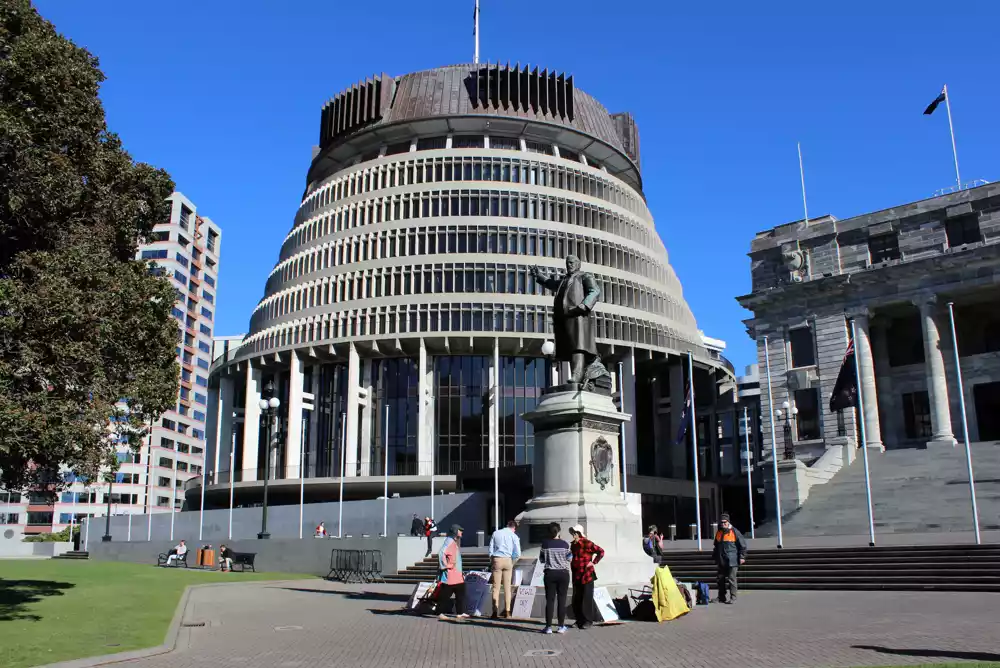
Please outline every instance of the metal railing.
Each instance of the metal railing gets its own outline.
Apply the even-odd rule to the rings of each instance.
[[[385,582],[382,573],[383,562],[381,550],[332,549],[331,554],[330,570],[325,579],[338,580],[345,583],[355,581],[360,583]]]

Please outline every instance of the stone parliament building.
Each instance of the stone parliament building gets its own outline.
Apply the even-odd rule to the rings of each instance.
[[[952,447],[964,440],[948,304],[953,304],[968,420],[983,529],[1000,528],[997,475],[1000,465],[1000,306],[1000,185],[989,184],[843,220],[828,216],[785,224],[757,234],[750,245],[752,292],[737,300],[754,314],[745,324],[757,344],[761,381],[761,415],[766,454],[770,452],[770,416],[765,373],[765,344],[770,364],[783,514],[802,506],[790,526],[808,533],[850,533],[866,525],[862,466],[853,467],[859,431],[853,408],[835,413],[829,410],[831,395],[849,343],[851,319],[857,326],[856,348],[862,371],[859,389],[864,400],[866,437],[872,468],[877,531],[954,531],[971,527],[964,449]],[[764,467],[768,496],[773,499],[773,478]],[[906,519],[906,512],[924,517]]]

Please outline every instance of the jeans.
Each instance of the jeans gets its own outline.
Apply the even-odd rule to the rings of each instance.
[[[737,597],[738,587],[737,577],[738,571],[738,566],[719,565],[717,569],[718,600],[721,602],[727,600],[727,591],[729,600],[735,601]]]
[[[504,592],[504,605],[503,612],[509,616],[511,608],[512,591],[511,587],[513,567],[513,560],[509,557],[491,557],[492,583],[492,590],[493,614],[499,614],[500,590],[502,585]]]
[[[455,605],[455,612],[457,616],[465,613],[465,594],[466,584],[463,582],[455,585],[442,584],[439,591],[438,604],[438,610],[444,611],[444,604],[448,602],[454,592],[456,602]]]
[[[433,535],[429,534],[426,536],[427,544],[427,549],[426,556],[430,556],[432,552],[432,536]]]
[[[593,599],[594,583],[592,582],[584,584],[574,581],[572,601],[574,617],[578,628],[591,623],[591,620],[586,616]]]
[[[544,582],[546,602],[545,615],[547,627],[551,627],[554,611],[557,617],[559,627],[565,626],[566,601],[570,578],[570,573],[565,570],[546,570],[544,574]]]

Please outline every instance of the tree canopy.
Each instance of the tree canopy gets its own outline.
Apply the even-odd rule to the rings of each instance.
[[[12,489],[57,481],[61,465],[94,480],[103,466],[117,471],[116,437],[138,448],[144,423],[175,404],[179,377],[175,355],[179,328],[170,314],[176,294],[168,279],[150,274],[150,263],[135,259],[138,245],[149,238],[155,224],[167,220],[173,183],[166,171],[133,161],[116,135],[108,130],[98,91],[104,78],[96,58],[64,37],[25,0],[0,0],[0,484]]]

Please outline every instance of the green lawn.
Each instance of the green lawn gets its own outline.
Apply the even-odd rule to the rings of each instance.
[[[0,667],[21,668],[61,661],[161,645],[185,587],[194,584],[256,580],[304,579],[311,576],[267,573],[224,573],[158,568],[148,565],[108,562],[46,560],[0,560]]]

